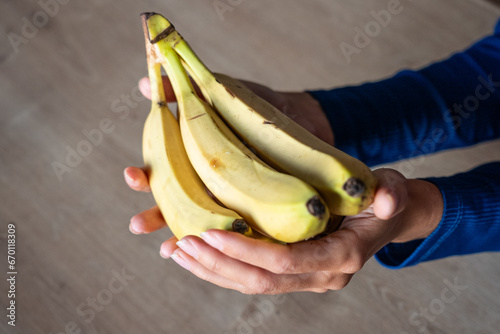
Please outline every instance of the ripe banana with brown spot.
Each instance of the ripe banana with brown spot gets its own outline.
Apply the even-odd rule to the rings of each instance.
[[[168,33],[169,39],[174,40],[172,46],[182,59],[191,75],[201,89],[205,98],[233,130],[267,162],[276,168],[282,170],[307,182],[318,190],[327,203],[331,213],[338,215],[354,215],[366,208],[373,202],[377,181],[371,171],[365,164],[321,140],[289,118],[275,107],[252,92],[240,82],[225,75],[213,74],[203,63],[178,32],[169,24]]]
[[[156,62],[157,57],[149,41],[146,29],[146,45],[148,56],[148,71],[151,84],[152,106],[144,127],[143,138],[143,157],[153,195],[162,214],[175,236],[179,239],[187,235],[199,235],[206,230],[214,228],[235,231],[251,237],[252,231],[242,217],[235,212],[219,205],[209,196],[202,182],[191,165],[185,151],[180,132],[179,124],[167,106],[161,76],[161,64]]]
[[[142,16],[148,27],[150,42],[154,45],[156,56],[161,55],[177,99],[180,128],[185,148],[192,165],[209,190],[226,206],[236,211],[257,230],[275,239],[285,242],[294,242],[314,237],[325,230],[329,217],[328,209],[316,191],[305,182],[293,176],[278,172],[266,165],[241,143],[226,125],[218,117],[211,107],[197,96],[178,55],[172,48],[177,41],[171,33],[171,24],[159,14],[149,13]]]

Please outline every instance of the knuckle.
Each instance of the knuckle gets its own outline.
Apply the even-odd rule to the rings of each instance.
[[[366,260],[364,252],[361,246],[362,242],[359,236],[356,232],[352,231],[348,232],[346,231],[343,238],[342,243],[345,245],[355,245],[348,250],[341,253],[339,257],[339,264],[338,268],[341,272],[345,273],[352,274],[362,269]]]
[[[293,256],[290,249],[286,248],[272,254],[267,260],[267,265],[263,267],[269,271],[275,274],[279,274],[294,273],[297,271],[297,261]]]
[[[284,256],[277,259],[274,268],[276,268],[272,271],[277,274],[296,273],[297,271],[297,266],[294,260],[288,256]]]
[[[211,261],[208,261],[207,268],[208,270],[214,272],[218,272],[220,269],[220,262],[214,257],[209,260]]]
[[[267,294],[273,291],[274,289],[274,284],[270,278],[265,276],[266,275],[257,275],[256,277],[252,279],[247,286],[247,287],[244,291],[245,294]]]
[[[356,252],[352,252],[348,258],[346,260],[342,271],[345,273],[353,274],[361,270],[365,263],[364,255],[360,253],[362,252],[357,251]]]
[[[339,275],[341,276],[337,276],[332,279],[328,287],[331,290],[340,290],[346,287],[350,281],[352,276],[350,275]]]
[[[224,250],[224,254],[236,259],[243,259],[248,257],[247,251],[242,248],[236,247],[226,247]]]

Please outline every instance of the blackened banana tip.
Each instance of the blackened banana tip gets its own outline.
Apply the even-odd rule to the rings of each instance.
[[[146,20],[150,18],[152,16],[157,15],[157,13],[153,12],[144,12],[139,15]]]
[[[151,44],[155,44],[169,36],[169,35],[175,31],[175,28],[172,23],[167,21],[169,25],[166,29],[157,35],[153,38],[149,37],[149,41]],[[166,20],[162,15],[155,12],[144,12],[140,14],[141,18],[143,21],[145,26],[148,30],[149,33],[149,28],[147,22],[152,16],[158,15],[162,17],[162,18]]]
[[[233,231],[238,233],[243,234],[247,233],[249,230],[250,229],[248,225],[244,220],[240,219],[237,219],[232,223],[232,227]]]
[[[309,212],[314,216],[320,218],[325,214],[326,210],[326,208],[323,202],[318,196],[315,196],[309,200],[306,205]]]
[[[366,187],[365,183],[362,180],[352,177],[347,180],[343,186],[344,191],[350,196],[355,198],[360,197],[365,193]]]

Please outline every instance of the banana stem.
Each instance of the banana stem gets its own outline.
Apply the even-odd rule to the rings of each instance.
[[[160,50],[166,62],[163,65],[168,75],[174,89],[175,94],[178,101],[184,100],[188,97],[191,97],[192,95],[197,96],[189,78],[184,68],[178,55],[166,41],[162,41],[158,43],[158,47]]]
[[[174,88],[174,92],[179,103],[185,98],[192,95],[196,96],[194,89],[177,53],[174,49],[178,43],[186,44],[181,35],[175,30],[172,24],[161,15],[154,13],[143,13],[142,18],[146,39],[150,41],[149,46],[146,42],[148,51],[151,56],[148,56],[148,62],[158,62],[158,58],[165,69]],[[149,58],[154,58],[154,60],[149,60]],[[198,60],[199,64],[202,61]],[[208,74],[211,75],[210,71]]]
[[[152,102],[164,106],[166,105],[165,95],[161,73],[161,64],[157,60],[158,58],[156,52],[155,46],[150,42],[147,21],[148,14],[142,14],[141,17],[143,25],[147,55],[148,74],[150,79],[151,95]]]
[[[199,58],[186,41],[179,35],[180,39],[173,45],[173,48],[179,55],[182,59],[189,67],[196,76],[202,85],[208,85],[214,78],[211,72],[206,66]]]

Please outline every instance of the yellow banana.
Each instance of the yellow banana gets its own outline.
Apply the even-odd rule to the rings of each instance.
[[[318,190],[327,203],[331,213],[338,215],[354,215],[366,208],[372,203],[377,182],[370,169],[360,161],[324,142],[299,125],[266,101],[256,95],[240,82],[225,75],[213,74],[202,62],[170,23],[166,33],[175,42],[172,47],[180,56],[191,75],[201,89],[205,98],[229,125],[249,146],[253,147],[266,162],[309,183]]]
[[[236,211],[257,230],[275,239],[285,242],[294,242],[310,238],[324,231],[329,217],[328,209],[316,191],[309,185],[296,177],[278,172],[261,162],[249,149],[245,147],[217,116],[210,106],[197,96],[178,55],[172,48],[177,41],[170,33],[171,26],[165,18],[157,14],[147,14],[147,23],[150,41],[156,46],[156,53],[163,55],[165,68],[171,82],[178,102],[179,120],[183,142],[192,165],[209,190],[226,206]]]
[[[252,231],[240,215],[231,210],[220,206],[211,198],[190,163],[183,145],[178,122],[168,108],[166,103],[161,76],[161,64],[156,62],[157,57],[149,41],[146,29],[146,45],[148,56],[148,70],[151,84],[152,106],[144,127],[143,138],[143,157],[153,195],[161,212],[175,236],[179,239],[187,235],[197,235],[211,228],[231,230],[250,236],[252,235]]]

